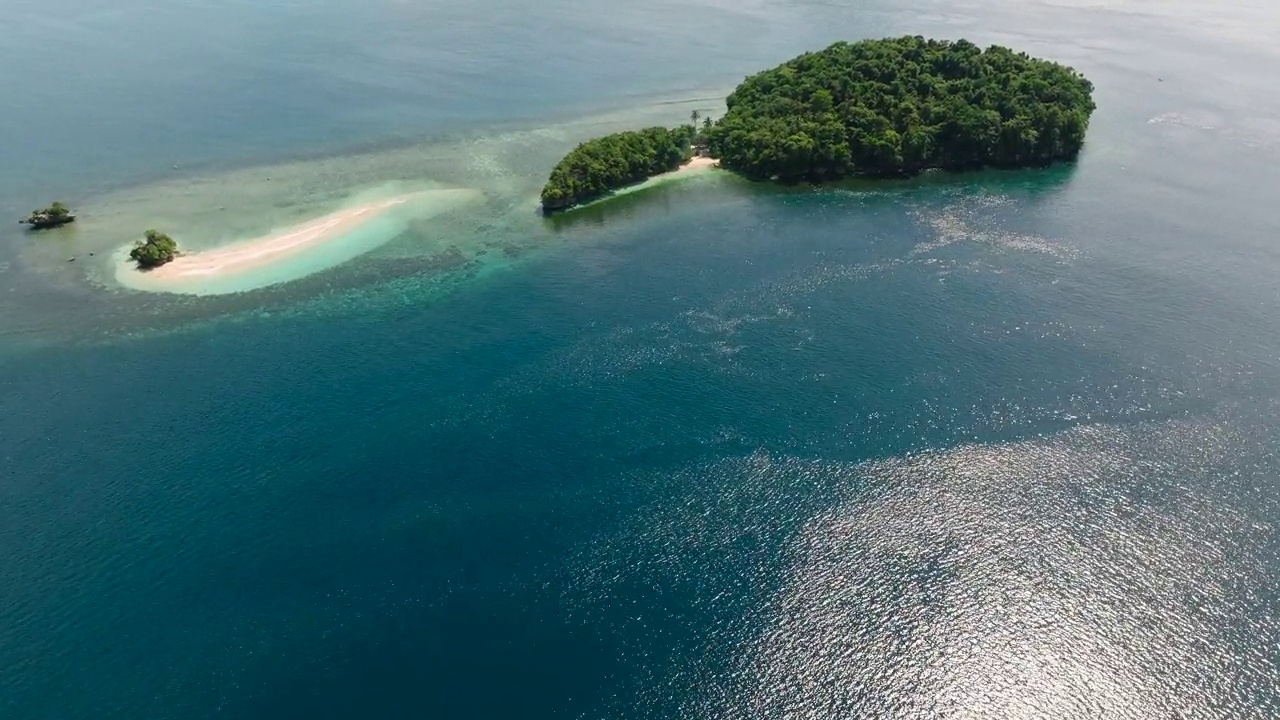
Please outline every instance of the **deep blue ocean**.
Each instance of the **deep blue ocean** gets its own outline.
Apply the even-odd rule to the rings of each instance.
[[[1280,80],[1272,3],[885,0],[472,2],[9,2],[0,57],[0,587],[0,719],[263,718],[1273,718],[1280,715]],[[784,190],[714,175],[666,185],[550,221],[530,204],[556,157],[601,130],[713,113],[741,77],[830,42],[902,33],[1000,43],[1076,66],[1094,81],[1098,106],[1080,162],[1046,169]],[[138,216],[179,224],[245,221],[386,181],[425,180],[478,189],[484,201],[408,227],[392,242],[343,266],[267,290],[207,298],[141,293],[112,285],[100,260]],[[85,210],[77,227],[33,237],[11,221],[55,196]]]

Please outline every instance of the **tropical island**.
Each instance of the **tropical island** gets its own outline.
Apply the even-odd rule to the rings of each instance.
[[[35,230],[60,226],[74,221],[76,216],[70,212],[69,208],[60,201],[54,201],[48,208],[34,210],[27,219],[19,220],[19,224],[29,224]]]
[[[804,54],[778,67],[747,78],[726,100],[727,114],[698,132],[688,125],[662,134],[663,128],[650,128],[645,137],[667,139],[662,152],[618,134],[582,144],[556,166],[542,194],[544,211],[551,212],[585,202],[678,166],[688,144],[680,145],[677,159],[670,144],[700,141],[720,166],[753,180],[825,182],[853,176],[908,177],[930,169],[963,170],[984,167],[1021,168],[1074,159],[1081,149],[1093,109],[1092,84],[1074,69],[996,45],[983,50],[965,39],[953,42],[910,37],[835,44],[822,51]]]
[[[154,230],[147,230],[145,234],[145,240],[137,242],[130,252],[129,257],[136,262],[140,269],[149,269],[159,267],[174,260],[177,255],[177,244],[169,235]]]

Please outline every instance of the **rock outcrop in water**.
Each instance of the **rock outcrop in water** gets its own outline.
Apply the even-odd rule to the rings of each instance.
[[[56,201],[46,208],[33,211],[27,219],[19,220],[20,224],[28,224],[34,229],[42,229],[60,226],[74,221],[76,217],[62,202]]]

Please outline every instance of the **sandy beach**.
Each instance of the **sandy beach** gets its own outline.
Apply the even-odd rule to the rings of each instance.
[[[718,162],[715,158],[704,156],[696,156],[681,166],[676,172],[684,172],[709,168],[717,166]]]
[[[412,200],[414,195],[404,195],[336,212],[283,231],[212,250],[180,255],[171,262],[145,273],[155,280],[172,280],[233,274],[257,268],[306,251],[316,246],[335,239],[384,213],[391,208]]]

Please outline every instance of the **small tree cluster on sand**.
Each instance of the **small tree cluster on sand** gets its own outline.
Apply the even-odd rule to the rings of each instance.
[[[171,237],[155,230],[147,230],[145,236],[145,240],[137,242],[130,252],[130,258],[137,262],[138,266],[145,269],[158,267],[172,261],[177,255],[177,244]]]

